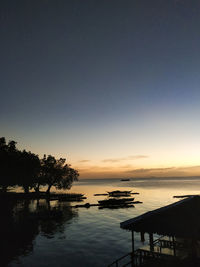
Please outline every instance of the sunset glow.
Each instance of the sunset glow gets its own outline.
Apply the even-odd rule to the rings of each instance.
[[[5,8],[5,14],[11,14],[2,22],[1,33],[1,87],[2,91],[0,112],[1,136],[18,141],[18,147],[30,150],[40,155],[51,154],[57,157],[66,157],[69,162],[80,171],[80,178],[172,176],[200,175],[200,144],[199,140],[200,128],[199,120],[200,114],[200,78],[199,74],[200,66],[199,7],[194,4],[188,7],[186,1],[163,1],[162,5],[145,4],[141,1],[128,1],[127,5],[122,3],[101,3],[96,9],[93,5],[77,4],[70,4],[66,2],[62,8],[49,3],[48,11],[41,16],[36,16],[34,3],[31,9],[17,7],[14,13]],[[40,6],[41,10],[48,10],[44,1]]]

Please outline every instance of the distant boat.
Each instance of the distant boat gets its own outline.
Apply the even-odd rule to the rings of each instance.
[[[98,201],[99,204],[104,206],[104,205],[108,206],[106,205],[123,205],[121,204],[125,205],[127,204],[127,205],[131,203],[133,200],[134,202],[134,198],[127,198],[119,199],[113,198],[111,199],[107,199]]]
[[[121,179],[121,181],[130,181],[130,179],[128,178],[123,178],[125,179]]]
[[[129,191],[124,191],[117,190],[109,192],[108,191],[109,196],[117,197],[118,196],[130,196],[132,191],[133,190]]]

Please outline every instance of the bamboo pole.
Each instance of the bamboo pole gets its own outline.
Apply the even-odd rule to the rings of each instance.
[[[134,253],[134,231],[132,229],[132,253]]]
[[[151,251],[154,251],[153,236],[153,233],[149,233],[149,236],[150,248]]]
[[[174,256],[176,256],[176,246],[175,237],[173,235],[172,239],[173,243],[173,248]]]
[[[141,240],[141,242],[144,242],[145,240],[144,232],[140,232]]]
[[[134,249],[135,251],[134,244],[134,232],[132,229],[132,256],[131,254],[132,262],[132,267],[134,267]]]

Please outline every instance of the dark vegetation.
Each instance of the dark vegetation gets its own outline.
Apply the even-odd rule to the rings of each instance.
[[[62,158],[58,159],[51,155],[44,155],[42,159],[39,158],[39,156],[29,151],[21,150],[17,149],[15,141],[9,141],[7,144],[5,138],[1,136],[0,141],[0,189],[2,193],[6,193],[10,187],[14,187],[18,186],[23,188],[25,194],[29,194],[29,190],[34,189],[36,194],[41,194],[40,189],[45,186],[47,195],[49,194],[51,189],[53,186],[57,189],[70,189],[72,185],[73,181],[77,181],[79,176],[78,171],[74,169],[68,164],[66,164],[66,159]]]

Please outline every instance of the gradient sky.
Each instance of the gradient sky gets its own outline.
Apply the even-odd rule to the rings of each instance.
[[[82,178],[173,176],[200,175],[200,0],[145,0],[108,0],[70,0],[42,0],[38,1],[34,0],[8,0],[0,2],[0,75],[1,104],[0,109],[0,136],[5,136],[7,140],[13,139],[18,142],[18,147],[33,151],[41,156],[45,153],[65,157],[72,166],[78,169]]]

